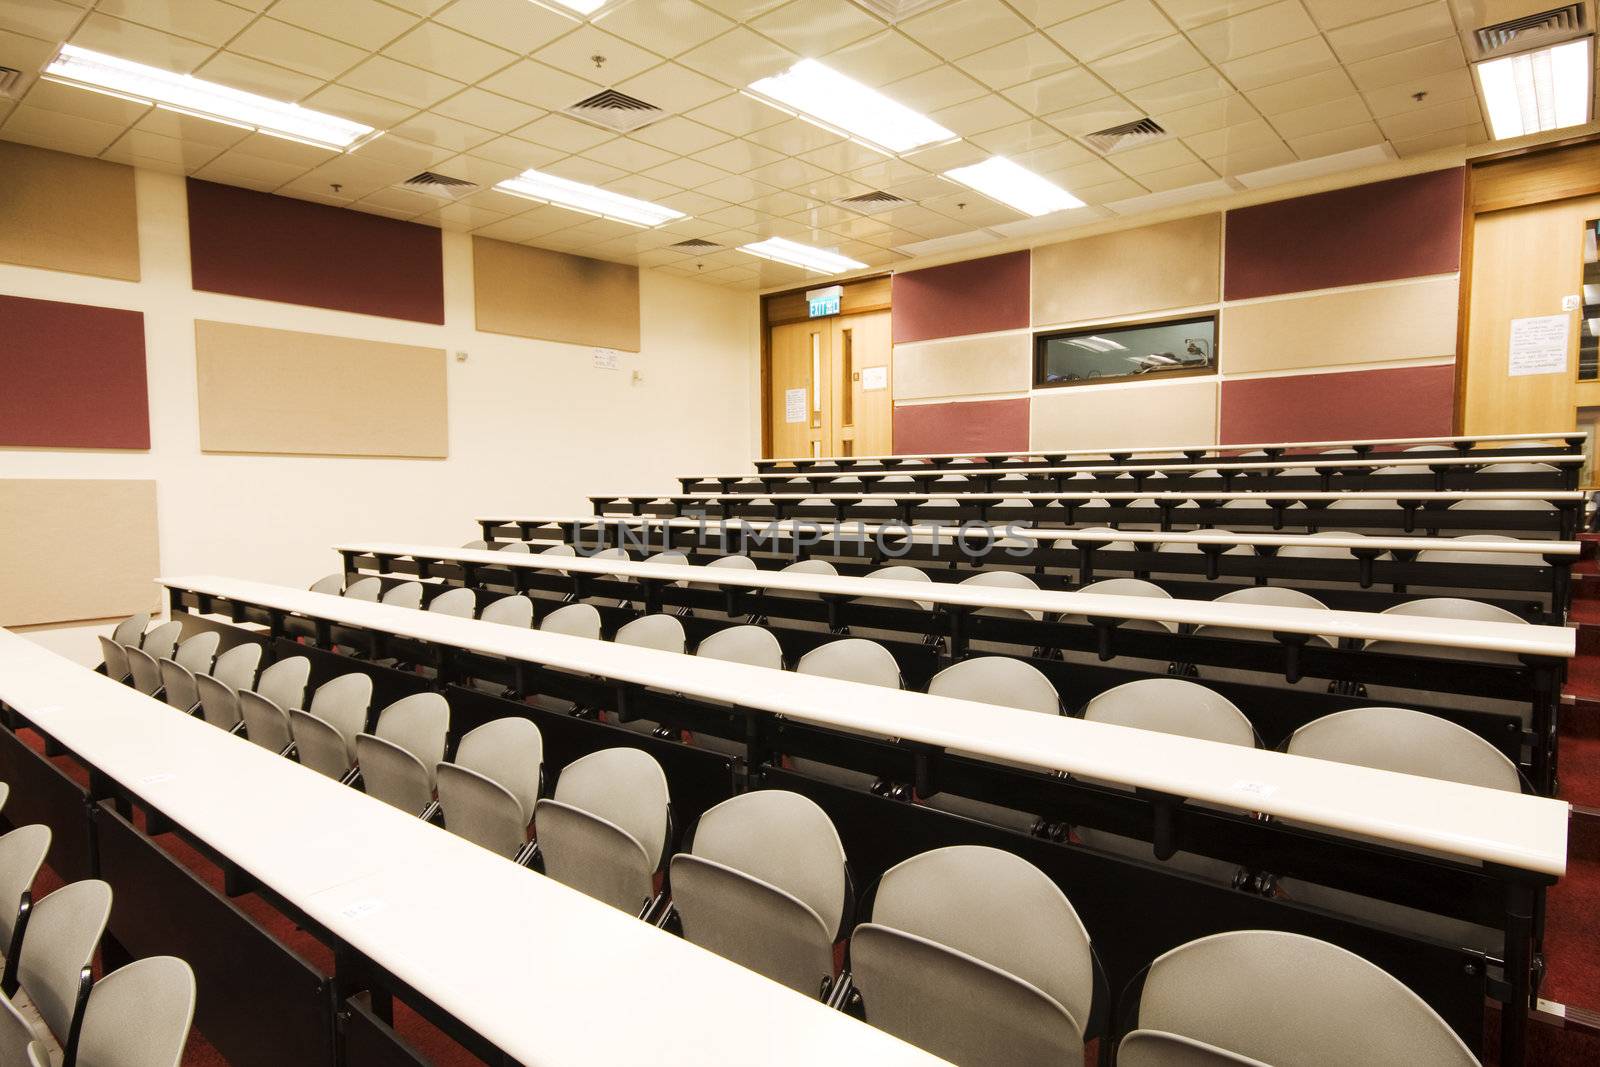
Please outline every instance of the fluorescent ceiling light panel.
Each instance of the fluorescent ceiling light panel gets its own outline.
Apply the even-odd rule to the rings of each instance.
[[[605,4],[608,0],[549,0],[559,6],[583,15],[591,14]]]
[[[825,274],[831,274],[865,268],[866,264],[851,259],[842,255],[780,238],[771,238],[763,241],[740,246],[739,250],[755,256]]]
[[[984,162],[947,171],[943,176],[972,188],[990,198],[1026,214],[1035,217],[1084,206],[1083,202],[1055,184],[1004,157],[992,156]]]
[[[511,194],[643,227],[653,227],[685,217],[683,213],[666,207],[567,179],[533,170],[529,170],[516,177],[499,182],[494,188]]]
[[[1591,38],[1584,38],[1549,47],[1476,64],[1476,71],[1494,139],[1505,139],[1583,124],[1589,119],[1591,88]]]
[[[67,44],[45,70],[46,77],[65,84],[111,93],[224,122],[341,151],[375,132],[372,127],[281,101]]]
[[[784,73],[756,81],[748,87],[749,91],[786,107],[819,124],[844,133],[890,153],[902,153],[937,142],[954,140],[957,134],[875,90],[841,74],[812,59],[802,59]]]

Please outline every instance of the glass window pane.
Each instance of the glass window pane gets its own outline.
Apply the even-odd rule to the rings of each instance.
[[[1216,370],[1216,327],[1214,315],[1179,320],[1082,329],[1036,337],[1036,385],[1054,385],[1179,373],[1209,372]]]

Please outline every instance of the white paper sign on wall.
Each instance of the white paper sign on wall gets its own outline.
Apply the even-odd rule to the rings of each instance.
[[[616,370],[620,368],[620,354],[616,350],[597,348],[593,352],[593,366],[598,369]]]
[[[887,389],[887,366],[875,366],[863,368],[862,372],[862,391],[877,390]]]
[[[1568,370],[1568,335],[1570,320],[1568,314],[1512,319],[1510,327],[1509,362],[1508,375],[1513,376],[1564,373]]]

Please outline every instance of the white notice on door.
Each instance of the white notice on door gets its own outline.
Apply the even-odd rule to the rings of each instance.
[[[863,368],[862,372],[862,382],[861,386],[863,391],[876,390],[882,390],[887,388],[887,366],[874,366]]]
[[[1513,319],[1510,329],[1509,364],[1508,372],[1510,376],[1563,373],[1568,370],[1568,335],[1570,316],[1564,314]]]
[[[620,368],[619,353],[615,350],[600,348],[595,348],[593,352],[593,367],[600,369],[616,370]]]
[[[803,388],[785,390],[785,422],[790,423],[802,423],[806,421],[807,409],[807,389]]]

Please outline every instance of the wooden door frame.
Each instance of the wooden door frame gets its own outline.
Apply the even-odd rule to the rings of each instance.
[[[819,282],[763,295],[760,300],[760,375],[761,449],[762,457],[771,457],[773,446],[771,383],[771,327],[808,320],[808,316],[794,312],[803,308],[805,291],[835,283]],[[828,318],[837,318],[856,313],[891,309],[891,273],[886,272],[840,283],[843,287],[840,314]]]

